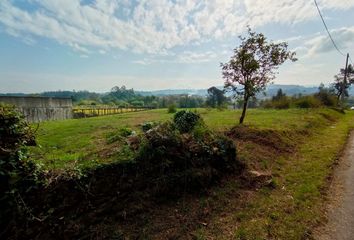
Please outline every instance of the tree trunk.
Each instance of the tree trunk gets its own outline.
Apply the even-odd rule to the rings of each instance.
[[[244,100],[242,113],[239,121],[240,124],[244,124],[243,123],[246,113],[248,102],[248,97],[245,97]]]

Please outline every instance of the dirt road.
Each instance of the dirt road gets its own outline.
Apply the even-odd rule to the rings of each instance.
[[[354,132],[352,132],[343,155],[339,161],[339,165],[335,171],[333,181],[330,187],[329,200],[330,198],[330,205],[328,211],[328,223],[316,231],[317,233],[314,239],[323,240],[354,240]]]

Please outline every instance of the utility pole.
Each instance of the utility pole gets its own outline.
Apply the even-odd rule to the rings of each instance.
[[[346,60],[344,75],[344,79],[342,85],[342,92],[341,99],[343,103],[344,97],[344,93],[347,82],[347,75],[348,67],[349,53],[347,53]]]

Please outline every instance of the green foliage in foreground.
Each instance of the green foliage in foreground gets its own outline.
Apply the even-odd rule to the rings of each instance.
[[[116,206],[118,202],[123,202],[128,199],[151,200],[156,197],[161,198],[168,196],[174,196],[178,197],[187,192],[205,190],[228,173],[241,173],[244,165],[236,159],[236,147],[233,140],[209,130],[205,125],[199,124],[200,129],[194,134],[193,129],[201,120],[199,115],[195,113],[182,111],[175,115],[176,122],[167,121],[152,128],[148,131],[137,134],[128,128],[121,128],[106,136],[108,145],[119,143],[119,154],[124,153],[126,162],[116,161],[115,163],[92,167],[83,171],[79,174],[70,174],[55,175],[56,181],[43,186],[33,193],[26,192],[21,199],[24,205],[29,209],[27,214],[35,216],[45,216],[40,218],[19,220],[19,217],[2,216],[4,201],[1,201],[1,220],[7,220],[8,224],[4,233],[13,236],[17,234],[24,238],[32,239],[45,229],[51,229],[50,233],[44,233],[41,237],[45,239],[61,236],[65,238],[72,238],[71,236],[83,236],[87,230],[88,224],[79,221],[82,216],[83,210],[86,214],[88,208],[93,209],[102,208],[102,198],[108,199],[107,208]],[[9,133],[6,139],[15,141],[19,146],[27,144],[23,138],[27,134],[22,134],[23,129],[26,125],[22,126],[23,119],[17,118],[13,121],[5,115],[5,123],[9,123],[2,133]],[[23,168],[17,169],[4,169],[9,176],[19,173],[26,173]],[[35,182],[31,184],[21,181],[19,187],[24,187],[27,191],[32,187],[37,186]],[[11,166],[22,167],[22,159],[18,158],[11,162]],[[122,206],[120,215],[133,210],[125,204],[118,204]],[[185,120],[190,121],[188,132],[182,127]],[[65,221],[60,222],[54,212],[60,212]],[[109,154],[114,153],[114,144],[107,149]],[[92,212],[92,219],[103,216]],[[85,187],[79,188],[73,187],[73,182]],[[25,177],[20,176],[20,180],[25,180]],[[69,187],[70,194],[66,194]],[[21,222],[23,226],[18,226]]]
[[[173,121],[177,129],[182,133],[188,133],[192,131],[194,129],[196,125],[200,125],[204,123],[203,122],[199,114],[189,111],[182,110],[182,111],[177,112],[174,116]]]
[[[31,145],[35,145],[34,136],[32,130],[25,121],[23,115],[19,113],[11,106],[0,104],[0,224],[1,228],[15,218],[20,218],[26,210],[20,199],[21,194],[28,192],[37,185],[38,175],[37,166],[27,158],[27,146]]]

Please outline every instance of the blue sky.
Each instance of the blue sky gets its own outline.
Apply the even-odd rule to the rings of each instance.
[[[245,32],[247,25],[259,32],[263,32],[269,39],[276,41],[287,41],[291,49],[297,52],[298,62],[285,64],[280,69],[274,84],[295,84],[311,86],[332,82],[334,76],[345,63],[345,58],[334,49],[325,31],[313,2],[308,0],[167,0],[148,0],[144,1],[114,0],[0,0],[0,92],[39,92],[47,90],[86,90],[104,92],[117,85],[125,85],[130,88],[145,90],[180,88],[207,88],[214,85],[223,86],[219,63],[228,61],[233,49],[239,44],[237,36]],[[331,33],[342,51],[354,55],[354,0],[317,0]]]

